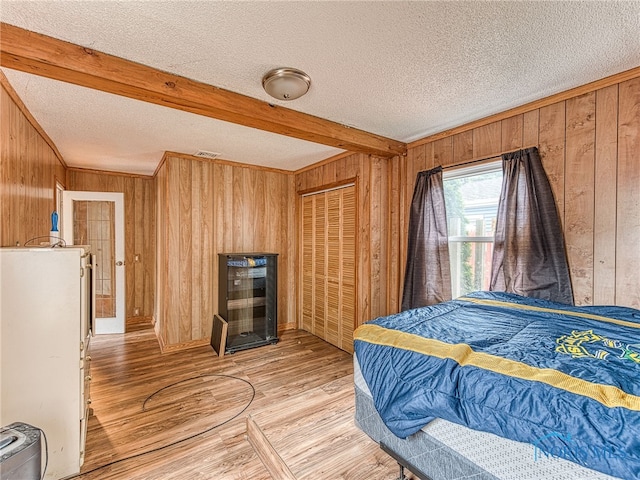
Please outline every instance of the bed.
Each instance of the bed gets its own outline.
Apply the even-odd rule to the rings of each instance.
[[[640,478],[640,310],[611,306],[576,307],[499,292],[476,292],[455,300],[377,319],[360,326],[354,334],[354,372],[356,400],[356,424],[388,452],[422,478],[441,479],[583,479]]]

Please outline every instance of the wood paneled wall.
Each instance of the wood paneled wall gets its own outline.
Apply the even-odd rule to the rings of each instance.
[[[67,170],[67,186],[68,190],[124,193],[125,219],[125,252],[126,316],[128,320],[134,317],[152,317],[154,309],[156,244],[155,231],[155,206],[154,179],[150,177],[75,169]]]
[[[55,207],[55,186],[56,178],[60,183],[65,184],[66,169],[59,155],[37,123],[26,109],[7,81],[0,71],[1,86],[0,92],[0,180],[2,185],[0,195],[0,215],[1,219],[0,246],[14,246],[18,243],[22,245],[38,236],[47,237],[35,240],[29,245],[38,245],[40,241],[48,241],[48,236],[51,229],[51,214]]]
[[[218,313],[217,292],[218,276],[217,253],[268,252],[278,253],[278,329],[296,328],[295,312],[296,300],[294,277],[296,258],[295,225],[295,204],[289,200],[295,197],[293,175],[283,172],[245,166],[222,161],[205,161],[187,156],[167,153],[156,175],[158,218],[158,297],[160,301],[157,307],[158,332],[164,351],[209,343],[213,314]]]
[[[640,282],[637,275],[640,270],[640,227],[640,76],[623,82],[598,88],[512,116],[449,135],[440,135],[409,145],[407,157],[391,164],[390,177],[391,209],[399,208],[391,214],[393,231],[402,233],[390,245],[392,255],[401,258],[401,264],[390,264],[390,268],[398,272],[389,276],[391,285],[399,297],[402,287],[408,228],[407,216],[417,172],[439,165],[449,166],[498,155],[503,152],[534,146],[538,147],[555,196],[563,228],[576,304],[615,304],[640,308]],[[392,305],[398,310],[399,302]]]
[[[356,326],[375,317],[392,313],[393,309],[389,300],[388,269],[390,262],[388,255],[390,221],[389,184],[388,179],[390,160],[362,154],[353,154],[341,157],[329,162],[298,172],[295,177],[298,209],[301,209],[301,193],[307,193],[354,181],[356,186],[357,198],[356,226],[357,232],[356,247]],[[301,281],[299,272],[298,281]]]
[[[128,313],[139,307],[143,316],[154,314],[159,338],[165,350],[208,343],[213,314],[217,312],[217,252],[264,251],[279,253],[279,330],[297,327],[298,294],[296,286],[300,269],[297,263],[300,193],[320,190],[350,181],[357,183],[357,303],[356,324],[399,310],[406,257],[408,210],[417,172],[438,165],[451,166],[530,146],[538,146],[555,195],[565,235],[576,304],[614,304],[640,307],[640,185],[640,76],[582,90],[554,101],[542,101],[512,114],[477,122],[410,144],[407,156],[385,159],[363,154],[348,154],[292,174],[217,161],[210,162],[168,153],[154,180],[71,170],[65,187],[84,190],[124,191],[129,204],[127,246],[128,281]],[[49,233],[56,178],[64,184],[68,172],[55,148],[8,86],[2,81],[0,131],[0,177],[3,185],[0,211],[2,218],[1,245],[7,246]],[[132,260],[134,254],[141,254],[141,268]]]

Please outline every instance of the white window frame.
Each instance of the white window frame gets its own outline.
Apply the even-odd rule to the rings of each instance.
[[[479,175],[501,170],[502,168],[502,160],[498,160],[496,161],[486,162],[476,165],[462,166],[458,168],[443,171],[443,181]]]
[[[495,161],[485,162],[443,171],[443,184],[448,181],[491,173],[499,171],[502,172],[502,160],[500,159]],[[494,243],[495,236],[458,236],[448,236],[448,242],[450,247],[452,243],[462,243],[466,242],[473,243]],[[458,287],[452,285],[452,292],[455,296]],[[451,277],[453,282],[454,276],[452,271]],[[449,223],[449,218],[446,222]]]

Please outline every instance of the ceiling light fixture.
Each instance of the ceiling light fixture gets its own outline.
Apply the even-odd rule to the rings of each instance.
[[[291,68],[278,68],[270,71],[265,74],[262,80],[262,85],[265,91],[271,96],[280,100],[291,100],[296,99],[307,93],[310,86],[311,80],[307,74],[297,69]]]

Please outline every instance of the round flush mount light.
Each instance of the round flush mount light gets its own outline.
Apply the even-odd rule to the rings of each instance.
[[[307,93],[310,86],[311,80],[307,74],[294,68],[278,68],[270,71],[265,74],[262,80],[262,85],[265,91],[271,96],[280,100],[291,100],[296,99]]]

